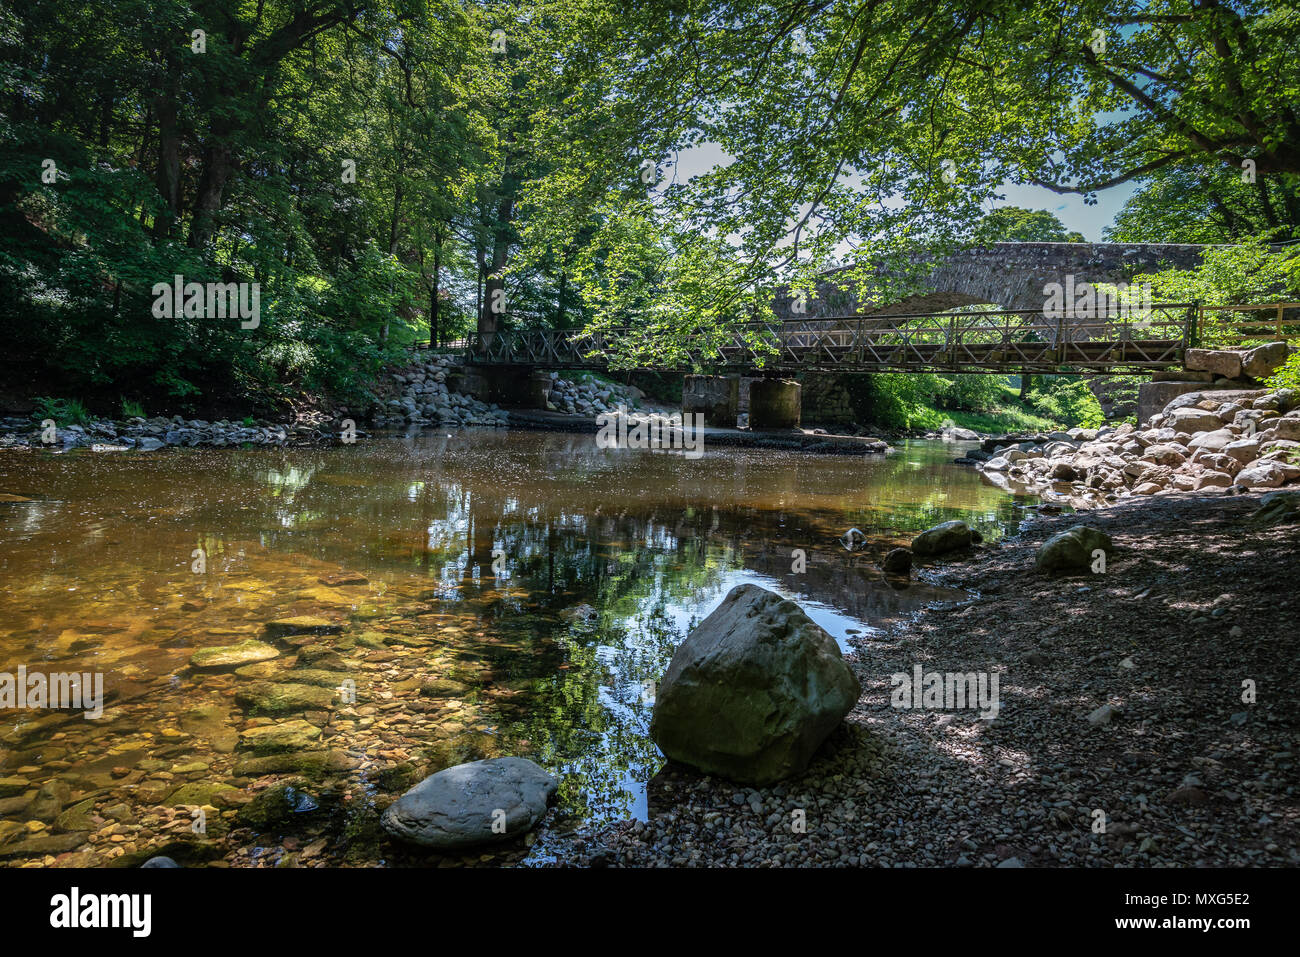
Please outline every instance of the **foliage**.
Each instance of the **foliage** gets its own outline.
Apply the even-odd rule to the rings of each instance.
[[[941,408],[955,410],[980,412],[994,410],[1003,399],[1005,391],[1003,378],[998,376],[971,374],[957,374],[946,379],[947,384],[942,387],[937,396],[937,401]]]
[[[1279,368],[1265,382],[1268,388],[1273,389],[1289,388],[1300,390],[1300,352],[1294,352],[1289,356],[1284,364]]]
[[[1188,270],[1171,269],[1138,278],[1136,282],[1150,282],[1156,302],[1188,302],[1196,300],[1209,305],[1259,303],[1294,297],[1300,293],[1300,245],[1275,248],[1262,241],[1256,240],[1238,245],[1204,250],[1200,267]]]
[[[1089,428],[1098,428],[1106,423],[1097,399],[1083,379],[1071,376],[1042,376],[1035,380],[1037,387],[1029,393],[1028,403],[1036,412],[1054,422]]]
[[[988,4],[927,0],[772,5],[764,0],[687,0],[642,4],[587,0],[277,0],[232,5],[173,0],[35,0],[0,11],[0,322],[9,362],[91,405],[129,393],[152,408],[274,404],[305,388],[364,403],[368,378],[410,341],[513,328],[631,329],[609,356],[615,369],[649,362],[707,366],[735,335],[760,348],[750,323],[767,321],[774,287],[808,282],[842,257],[866,303],[913,292],[928,258],[954,244],[998,238],[1072,241],[1051,212],[989,207],[1010,184],[1085,196],[1124,182],[1141,184],[1113,231],[1116,237],[1279,240],[1296,235],[1300,162],[1298,15],[1294,8],[1252,0],[1075,0]],[[1257,246],[1210,256],[1202,270],[1159,276],[1164,299],[1265,296],[1296,287],[1295,259]],[[253,328],[232,318],[155,317],[153,288],[180,275],[193,282],[257,284],[262,314]],[[879,385],[882,402],[899,421],[915,419],[930,400],[987,406],[988,394],[933,378]],[[721,157],[701,174],[684,176],[681,155],[694,150]]]
[[[1213,244],[1249,241],[1262,235],[1277,241],[1300,238],[1300,179],[1276,175],[1256,178],[1254,182],[1224,170],[1220,164],[1207,162],[1157,171],[1127,200],[1103,235],[1110,242],[1165,242]]]
[[[35,402],[35,408],[32,415],[33,419],[38,421],[48,419],[52,420],[59,426],[70,424],[84,424],[90,421],[90,416],[85,406],[81,401],[74,399],[60,399],[48,397],[36,397]]]
[[[1005,241],[1026,242],[1085,242],[1085,237],[1076,231],[1067,231],[1055,214],[1046,210],[1030,210],[1019,207],[1009,206],[997,208],[988,213],[976,227],[973,238],[976,243],[988,243]]]

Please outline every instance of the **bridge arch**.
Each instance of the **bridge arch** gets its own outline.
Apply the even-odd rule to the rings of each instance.
[[[1072,275],[1075,283],[1126,283],[1139,274],[1171,267],[1186,269],[1197,266],[1207,246],[1188,244],[1063,243],[1005,242],[961,249],[934,264],[919,281],[922,291],[882,307],[861,304],[853,288],[839,289],[835,272],[827,273],[800,313],[796,300],[788,290],[779,290],[773,306],[779,319],[794,321],[853,315],[877,316],[944,312],[965,305],[988,303],[1009,310],[1042,309],[1045,303],[1043,288],[1050,283],[1063,283]],[[883,266],[876,271],[882,276],[888,273]]]

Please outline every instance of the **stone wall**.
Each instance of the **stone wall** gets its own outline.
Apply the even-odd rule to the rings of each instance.
[[[802,420],[805,426],[817,426],[821,427],[854,425],[856,419],[849,389],[840,375],[821,373],[805,373],[800,378],[802,386]]]
[[[773,305],[778,319],[793,320],[861,314],[874,315],[939,312],[969,304],[992,303],[1007,309],[1038,309],[1044,305],[1043,285],[1054,282],[1064,284],[1066,275],[1074,275],[1076,283],[1125,283],[1136,275],[1169,266],[1187,269],[1198,265],[1205,246],[1186,244],[1064,243],[997,243],[961,250],[931,266],[919,253],[897,267],[877,267],[877,275],[898,280],[915,271],[917,292],[883,308],[863,308],[853,288],[837,289],[833,272],[825,275],[802,315],[794,312],[789,291],[779,289]]]

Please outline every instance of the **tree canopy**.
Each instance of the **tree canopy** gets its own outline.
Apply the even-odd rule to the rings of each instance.
[[[1026,0],[1016,3],[898,0],[763,2],[532,0],[523,4],[438,0],[33,0],[0,12],[0,221],[0,324],[12,345],[7,359],[69,388],[193,403],[249,394],[270,402],[303,385],[361,400],[369,376],[411,341],[522,326],[635,326],[623,359],[673,355],[686,331],[718,331],[767,311],[772,288],[846,261],[867,298],[894,295],[871,267],[885,259],[916,267],[915,251],[998,238],[1073,241],[1051,214],[996,206],[1009,183],[1095,198],[1120,182],[1139,186],[1107,235],[1131,241],[1225,242],[1294,239],[1300,220],[1300,14],[1293,5],[1242,0]],[[200,282],[259,284],[261,321],[153,315],[154,288],[178,275]],[[723,161],[689,176],[690,158],[708,154]]]

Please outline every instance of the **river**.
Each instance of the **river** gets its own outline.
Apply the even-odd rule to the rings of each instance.
[[[884,552],[938,521],[963,518],[992,540],[1014,531],[1026,504],[951,462],[959,446],[912,441],[888,456],[824,456],[708,446],[698,460],[669,452],[597,449],[592,435],[472,430],[374,439],[330,449],[175,449],[159,453],[5,453],[0,467],[0,670],[102,675],[107,699],[102,716],[89,721],[78,711],[0,710],[0,863],[129,864],[170,841],[207,840],[234,864],[273,863],[302,845],[314,849],[302,863],[389,863],[373,803],[452,763],[502,755],[526,754],[561,776],[560,817],[568,823],[645,815],[645,783],[662,761],[646,733],[656,680],[679,642],[737,583],[755,582],[797,600],[839,643],[955,593],[919,582],[887,582],[875,568]],[[304,838],[281,840],[300,823],[232,814],[269,780],[295,783]],[[195,669],[189,661],[196,650],[251,640],[273,645],[277,657],[232,670]],[[281,709],[250,699],[248,689],[287,684],[318,689],[311,703]],[[307,616],[318,633],[269,638],[268,623]],[[289,722],[294,740],[268,746],[249,730]],[[841,541],[852,527],[866,537],[851,550]],[[202,803],[223,813],[189,811]]]

